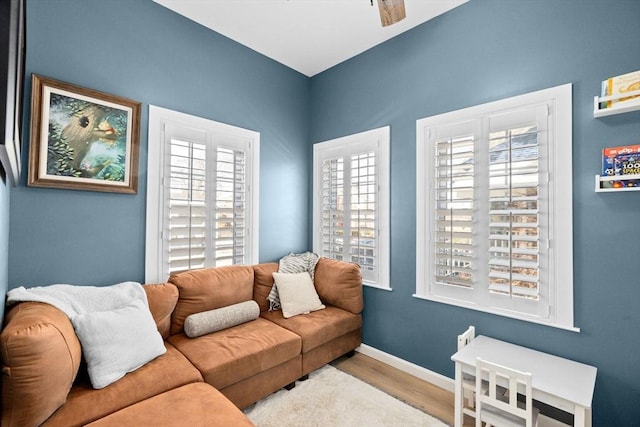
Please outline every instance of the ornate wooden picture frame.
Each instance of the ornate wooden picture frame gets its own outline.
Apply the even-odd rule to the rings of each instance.
[[[140,103],[135,101],[33,74],[32,79],[31,124],[28,185],[35,186],[135,194],[137,190],[139,142]]]

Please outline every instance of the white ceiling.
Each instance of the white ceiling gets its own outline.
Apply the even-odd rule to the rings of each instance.
[[[468,1],[464,0],[405,0],[406,18],[398,23],[382,28],[376,0],[371,4],[371,0],[153,0],[156,2],[209,28],[308,76],[313,76],[374,46]]]

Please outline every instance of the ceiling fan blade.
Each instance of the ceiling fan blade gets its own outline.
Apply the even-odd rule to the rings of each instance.
[[[391,25],[406,18],[406,13],[405,9],[404,0],[378,0],[378,3],[381,21],[383,27]]]

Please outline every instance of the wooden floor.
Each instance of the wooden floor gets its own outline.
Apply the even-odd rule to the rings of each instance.
[[[376,387],[381,390],[439,419],[449,425],[453,425],[454,411],[454,394],[429,383],[363,354],[356,352],[352,358],[343,357],[333,362],[333,366]],[[466,416],[464,426],[474,426],[474,419]]]

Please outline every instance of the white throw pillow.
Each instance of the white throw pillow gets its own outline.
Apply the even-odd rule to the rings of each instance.
[[[134,371],[158,356],[166,353],[166,348],[147,305],[142,300],[135,300],[126,306],[108,311],[86,313],[75,316],[73,320],[74,327],[82,346],[82,350],[87,363],[88,372],[92,385],[95,389],[103,388],[123,377],[126,373]]]
[[[260,308],[255,300],[250,300],[220,308],[192,314],[185,319],[184,327],[185,333],[188,337],[193,338],[221,330],[257,319],[260,314]]]
[[[280,259],[278,270],[279,273],[289,273],[287,274],[306,272],[310,274],[312,283],[314,279],[315,269],[320,257],[316,254],[311,252],[306,252],[299,254],[289,253],[288,255]],[[273,286],[268,296],[269,306],[269,311],[277,310],[281,308],[277,287]]]
[[[281,304],[283,316],[289,318],[300,314],[307,313],[325,308],[320,299],[315,289],[314,285],[308,272],[290,274],[273,272],[273,275],[276,287],[277,287]]]

